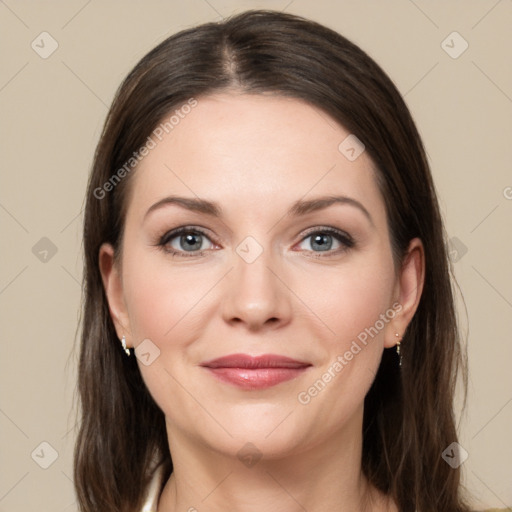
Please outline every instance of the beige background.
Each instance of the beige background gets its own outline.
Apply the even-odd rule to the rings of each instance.
[[[164,1],[126,1],[72,0],[47,2],[0,0],[1,67],[0,92],[2,159],[0,214],[3,250],[0,277],[0,302],[2,314],[2,340],[0,410],[2,465],[0,483],[0,512],[70,512],[76,510],[72,482],[72,452],[74,439],[72,401],[75,383],[76,355],[72,353],[80,299],[82,206],[88,171],[107,109],[120,82],[138,60],[165,37],[181,29],[249,8],[271,8],[304,15],[334,28],[361,46],[386,70],[403,93],[422,134],[429,155],[449,235],[454,248],[454,268],[467,308],[459,301],[460,316],[468,336],[470,375],[469,405],[461,421],[461,444],[470,455],[463,465],[465,480],[479,508],[512,506],[512,398],[510,333],[512,328],[511,218],[512,208],[512,70],[512,1],[414,1],[405,0],[383,1],[244,1],[222,0]],[[39,36],[45,30],[59,43],[56,51],[45,59],[31,47],[32,41],[40,53],[51,49],[50,36]],[[455,30],[470,45],[457,59],[449,55],[462,49],[464,41],[453,36],[444,41]],[[59,456],[46,470],[39,466],[51,463],[54,449]]]

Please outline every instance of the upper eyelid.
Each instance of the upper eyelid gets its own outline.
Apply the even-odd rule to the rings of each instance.
[[[194,233],[198,233],[208,238],[212,243],[216,243],[215,238],[209,235],[209,230],[201,227],[192,225],[190,226],[181,226],[167,231],[162,235],[158,239],[160,244],[164,245],[168,244],[170,240],[172,240],[177,237],[184,233],[190,232]]]
[[[327,232],[331,234],[337,234],[345,237],[353,241],[353,237],[349,233],[344,230],[337,228],[326,226],[321,226],[309,228],[304,232],[303,238],[309,236],[314,233],[321,232]]]

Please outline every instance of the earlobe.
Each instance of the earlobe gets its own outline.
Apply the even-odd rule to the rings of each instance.
[[[126,335],[127,342],[127,346],[130,347],[130,329],[129,320],[124,299],[122,281],[119,268],[114,259],[114,250],[111,244],[105,243],[100,247],[98,256],[99,266],[102,278],[103,284],[109,307],[110,315],[115,327],[118,338],[121,339]]]
[[[398,278],[396,300],[400,306],[397,310],[397,314],[393,320],[385,340],[385,346],[388,348],[396,345],[398,340],[403,338],[406,330],[418,307],[423,290],[425,270],[425,261],[423,244],[419,238],[415,238],[410,241],[407,253],[404,258]]]

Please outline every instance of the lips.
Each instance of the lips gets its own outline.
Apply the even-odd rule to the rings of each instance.
[[[295,360],[288,357],[269,354],[258,356],[252,356],[244,354],[234,354],[202,363],[202,366],[213,368],[242,368],[249,369],[272,368],[303,368],[311,365],[307,363]]]
[[[296,360],[288,357],[270,354],[261,355],[256,357],[244,354],[234,354],[204,362],[200,365],[211,372],[213,376],[222,381],[244,389],[253,390],[267,388],[297,377],[312,365],[306,362]]]

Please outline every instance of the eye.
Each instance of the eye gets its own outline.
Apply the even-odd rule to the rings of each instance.
[[[157,244],[164,251],[178,257],[199,256],[203,256],[204,251],[214,248],[215,245],[203,230],[199,228],[190,226],[184,226],[165,233],[159,240]],[[336,229],[327,227],[325,228],[314,228],[303,238],[299,244],[299,248],[311,253],[316,253],[314,257],[324,257],[323,252],[326,257],[346,251],[355,246],[355,243],[351,236],[344,232]]]
[[[348,234],[333,228],[315,228],[315,230],[310,232],[307,236],[303,238],[299,246],[304,250],[317,253],[322,252],[328,253],[328,255],[336,254],[347,250],[355,246],[354,240]]]
[[[159,244],[163,250],[177,256],[194,256],[201,255],[203,250],[211,249],[214,244],[203,231],[197,228],[183,227],[171,231],[165,234],[160,240]]]

